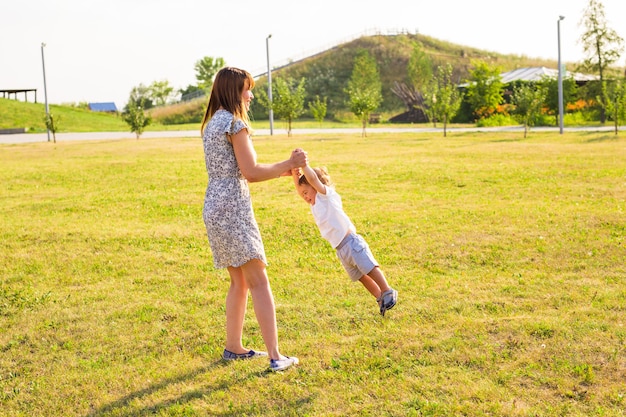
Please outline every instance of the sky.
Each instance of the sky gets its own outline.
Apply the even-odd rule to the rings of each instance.
[[[121,111],[134,87],[166,80],[176,91],[196,84],[194,64],[204,57],[223,58],[227,65],[243,68],[256,75],[266,72],[268,52],[272,68],[302,58],[365,35],[405,32],[418,33],[460,45],[506,54],[558,60],[558,16],[566,17],[560,22],[561,56],[563,63],[580,62],[584,57],[580,37],[583,32],[581,20],[589,0],[530,0],[520,1],[490,0],[319,0],[300,2],[292,0],[238,1],[182,0],[109,0],[105,2],[89,0],[3,0],[0,4],[0,89],[37,89],[37,101],[43,103],[46,95],[50,104],[89,102],[114,102]],[[626,0],[601,0],[609,26],[626,40]],[[35,97],[31,92],[27,99],[32,102]],[[624,57],[617,64],[626,65]],[[44,92],[44,63],[46,88]],[[17,99],[24,101],[23,93]]]

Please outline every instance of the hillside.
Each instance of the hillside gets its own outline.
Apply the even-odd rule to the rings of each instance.
[[[50,105],[49,110],[57,122],[59,131],[64,132],[117,131],[124,131],[128,129],[127,125],[118,115],[103,113],[92,112],[87,109],[58,105]],[[0,98],[0,129],[25,128],[27,132],[45,132],[45,104],[25,102]]]
[[[296,79],[304,77],[307,81],[307,100],[312,100],[317,95],[328,98],[329,112],[341,111],[347,99],[344,89],[351,75],[354,58],[360,49],[366,49],[376,58],[383,86],[383,101],[381,111],[392,113],[405,111],[403,103],[391,90],[395,82],[408,83],[407,65],[415,43],[421,43],[423,51],[431,57],[434,67],[450,63],[454,69],[454,77],[461,82],[469,75],[473,60],[481,60],[498,67],[504,72],[518,68],[536,66],[557,67],[557,62],[517,55],[505,55],[451,43],[420,34],[399,34],[366,36],[338,46],[316,55],[274,70],[271,74],[275,77],[290,77]],[[257,89],[267,90],[266,78],[258,80]]]

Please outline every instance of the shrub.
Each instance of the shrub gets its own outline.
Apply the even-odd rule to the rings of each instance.
[[[476,122],[477,127],[487,127],[506,126],[516,125],[520,124],[510,116],[502,114],[495,114],[487,118],[482,118]]]

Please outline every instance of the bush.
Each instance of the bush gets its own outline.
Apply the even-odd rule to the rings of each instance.
[[[497,114],[492,115],[492,116],[478,120],[476,124],[478,128],[479,127],[487,127],[508,126],[517,125],[520,123],[509,115]]]

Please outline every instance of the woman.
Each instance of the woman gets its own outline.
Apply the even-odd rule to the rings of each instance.
[[[206,167],[209,179],[204,201],[203,216],[216,268],[227,268],[230,278],[230,286],[226,300],[226,343],[223,358],[227,360],[270,356],[270,370],[277,371],[282,370],[298,363],[298,358],[285,356],[279,352],[275,309],[273,297],[266,270],[267,261],[262,240],[254,215],[248,186],[248,182],[256,182],[291,175],[291,169],[306,166],[306,153],[300,149],[294,150],[289,159],[271,164],[258,164],[250,135],[250,121],[248,115],[251,101],[254,97],[251,91],[255,83],[250,73],[237,68],[227,67],[220,70],[216,75],[201,129],[203,140]],[[255,314],[260,327],[267,352],[259,352],[245,348],[242,343],[243,324],[247,305],[248,291],[252,296]]]

